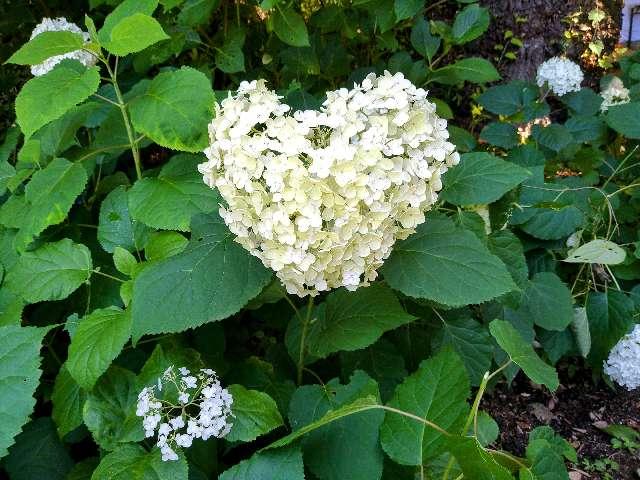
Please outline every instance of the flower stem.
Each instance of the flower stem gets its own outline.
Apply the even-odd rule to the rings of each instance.
[[[305,317],[302,319],[299,355],[297,367],[297,382],[299,386],[302,382],[302,377],[304,368],[304,364],[306,345],[306,339],[308,331],[308,327],[310,322],[314,304],[313,296],[310,296]]]

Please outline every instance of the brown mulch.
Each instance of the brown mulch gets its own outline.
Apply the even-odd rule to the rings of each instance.
[[[570,376],[567,370],[560,367],[561,385],[554,394],[529,382],[523,375],[519,374],[510,387],[502,382],[483,398],[482,408],[492,415],[500,427],[499,447],[516,454],[524,455],[528,433],[537,426],[548,425],[570,442],[578,453],[578,464],[570,466],[571,480],[606,480],[601,472],[589,470],[585,462],[608,458],[620,465],[617,471],[608,470],[610,478],[617,480],[631,480],[640,479],[640,451],[632,453],[627,450],[613,448],[609,436],[597,427],[609,424],[622,424],[640,430],[640,389],[631,392],[621,389],[614,391],[602,382],[595,384],[588,370],[579,370]]]

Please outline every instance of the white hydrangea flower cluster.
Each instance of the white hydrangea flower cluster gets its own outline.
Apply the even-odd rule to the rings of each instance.
[[[601,105],[601,111],[607,111],[609,107],[622,104],[629,103],[630,101],[630,93],[629,89],[625,88],[621,79],[617,77],[613,77],[607,85],[606,89],[602,90],[600,95],[603,99],[603,103]]]
[[[143,388],[138,397],[136,415],[143,418],[143,427],[147,438],[158,434],[157,445],[161,451],[163,461],[173,461],[179,458],[175,450],[178,447],[189,448],[196,437],[205,440],[211,437],[221,438],[228,434],[233,424],[228,421],[233,415],[231,409],[233,398],[229,392],[222,387],[214,371],[210,369],[202,369],[194,375],[186,367],[180,367],[177,372],[171,365],[153,386]],[[163,397],[163,392],[171,391],[170,399]]]
[[[547,84],[549,88],[556,96],[562,96],[570,92],[576,91],[580,90],[584,75],[579,65],[565,58],[559,57],[554,57],[540,64],[537,71],[537,84],[540,88]]]
[[[447,121],[436,116],[435,105],[427,100],[427,91],[415,86],[400,73],[371,74],[351,90],[343,89],[330,92],[320,111],[308,110],[289,113],[289,108],[276,93],[266,88],[264,80],[242,82],[236,96],[230,96],[216,106],[216,116],[209,126],[211,145],[204,151],[209,161],[198,166],[207,184],[218,189],[228,206],[220,208],[220,213],[239,243],[275,272],[290,293],[303,296],[342,286],[353,290],[375,279],[377,270],[389,255],[396,240],[407,238],[425,218],[424,213],[436,202],[442,174],[459,162],[459,154],[448,140]]]
[[[604,364],[604,372],[620,385],[625,387],[630,390],[640,387],[640,325],[638,323],[630,334],[622,338],[612,349],[607,360]]]
[[[83,50],[76,50],[65,54],[52,56],[39,64],[31,66],[31,73],[35,76],[40,76],[46,74],[64,59],[73,59],[78,61],[88,67],[95,65],[97,60],[95,56]],[[30,40],[43,32],[52,31],[68,31],[82,35],[85,43],[90,42],[90,36],[74,23],[68,21],[63,17],[53,19],[49,18],[44,18],[34,29],[31,34]]]

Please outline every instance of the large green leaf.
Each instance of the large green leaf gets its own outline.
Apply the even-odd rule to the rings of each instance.
[[[125,19],[139,13],[151,16],[159,4],[158,0],[124,0],[106,17],[103,25],[98,34],[99,40],[101,44],[105,44],[109,43],[113,29]]]
[[[523,467],[520,469],[519,476],[520,480],[569,480],[569,476],[563,459],[555,444],[554,446],[545,439],[532,440],[527,447],[527,458],[531,464],[528,468]]]
[[[10,220],[18,222],[19,230],[14,243],[18,249],[23,249],[31,243],[33,239],[49,226],[59,224],[65,220],[77,196],[83,191],[87,181],[86,171],[80,163],[72,163],[65,159],[57,158],[43,169],[36,172],[25,188],[25,207],[29,213],[22,218]],[[8,224],[7,218],[12,212],[3,207],[0,211],[0,221]]]
[[[164,31],[159,23],[151,16],[140,13],[136,13],[123,19],[112,28],[108,41],[102,45],[111,53],[119,56],[123,56],[140,51],[162,40],[170,38]]]
[[[26,425],[22,433],[17,436],[14,444],[9,450],[9,454],[3,462],[3,467],[10,476],[11,480],[38,480],[42,479],[53,480],[66,480],[67,474],[73,466],[73,461],[59,438],[52,420],[48,417],[41,417]]]
[[[16,98],[15,106],[17,122],[27,139],[40,128],[61,116],[70,109],[96,92],[100,81],[100,75],[97,67],[86,68],[76,61],[70,60],[64,60],[49,72],[41,76],[33,78],[26,83]]]
[[[33,65],[38,64],[53,56],[65,54],[82,48],[84,42],[82,36],[77,33],[69,31],[44,31],[25,44],[5,62],[23,65]]]
[[[538,325],[548,330],[562,331],[572,322],[573,316],[573,300],[569,288],[555,273],[549,272],[539,272],[534,275],[524,291],[522,302],[522,308],[527,312],[530,319]]]
[[[6,287],[30,303],[34,303],[47,300],[58,300],[66,298],[83,283],[89,279],[92,269],[91,255],[87,247],[81,244],[77,244],[68,239],[64,239],[53,243],[47,243],[35,250],[23,253],[14,267],[8,272],[5,282]]]
[[[462,44],[469,42],[479,37],[489,28],[490,18],[488,9],[475,4],[473,4],[466,7],[457,13],[452,28],[452,33],[455,43]]]
[[[488,89],[478,97],[478,102],[485,108],[491,112],[498,115],[513,115],[535,100],[538,95],[538,89],[535,85],[519,81],[513,81],[506,84],[494,86]]]
[[[494,66],[488,60],[477,57],[469,57],[433,71],[429,80],[448,85],[454,85],[466,81],[474,83],[481,83],[497,81],[501,78]]]
[[[290,480],[305,480],[303,462],[301,450],[297,447],[285,448],[287,449],[271,450],[257,453],[248,459],[237,464],[220,475],[219,480],[263,480],[267,479]]]
[[[237,73],[245,70],[245,59],[242,49],[245,39],[245,32],[241,29],[233,29],[228,32],[222,45],[216,50],[215,59],[216,67],[226,73]]]
[[[325,302],[318,306],[314,313],[314,319],[309,329],[307,340],[308,352],[315,357],[322,358],[332,353],[343,350],[356,350],[372,344],[385,332],[412,321],[414,317],[405,312],[395,295],[389,288],[378,284],[351,292],[341,289],[328,295]]]
[[[570,263],[593,263],[609,265],[616,265],[624,262],[626,255],[625,250],[620,247],[615,243],[604,239],[596,239],[582,245],[571,251],[567,257],[562,261]]]
[[[104,250],[112,254],[117,246],[132,251],[141,250],[148,236],[148,230],[146,226],[140,222],[132,220],[129,209],[128,193],[124,186],[119,186],[111,191],[102,202],[100,208],[97,237]]]
[[[228,389],[234,399],[232,407],[232,411],[234,415],[233,426],[231,430],[225,439],[232,442],[236,441],[249,442],[254,440],[259,436],[265,434],[278,427],[284,424],[275,402],[268,394],[255,390],[249,390],[241,385],[231,385]]]
[[[398,21],[413,17],[415,15],[424,7],[425,1],[423,0],[394,0],[394,10],[396,17]]]
[[[302,442],[305,464],[320,480],[340,480],[348,478],[355,480],[372,480],[379,479],[382,473],[383,454],[378,443],[378,434],[384,415],[382,411],[376,410],[347,417],[338,422],[328,424],[304,436]],[[371,396],[378,397],[377,383],[362,371],[355,371],[348,385],[341,385],[336,378],[325,385],[308,385],[300,387],[295,391],[291,400],[289,414],[290,423],[294,432],[312,424],[320,419],[329,412],[351,404],[354,400]]]
[[[431,216],[417,228],[415,233],[407,239],[397,243],[391,255],[382,268],[386,280],[391,287],[413,297],[430,299],[440,303],[455,306],[484,302],[516,288],[505,266],[496,256],[492,255],[482,243],[472,232],[455,227],[450,219],[439,216]]]
[[[465,367],[458,355],[451,350],[445,349],[435,356],[422,362],[416,372],[406,378],[404,382],[398,386],[394,395],[388,406],[410,413],[435,424],[441,428],[452,433],[460,429],[468,410],[467,399],[470,394],[470,385]],[[426,459],[433,459],[445,450],[447,436],[437,430],[411,418],[388,411],[381,429],[381,444],[386,453],[396,462],[405,465],[422,465]]]
[[[147,86],[144,92],[132,99],[129,105],[132,122],[136,130],[144,134],[159,145],[173,149],[194,152],[203,150],[208,144],[207,125],[213,116],[213,109],[215,98],[209,79],[202,73],[190,67],[182,67],[181,69],[158,74]]]
[[[527,343],[513,326],[508,321],[500,320],[493,320],[490,324],[490,331],[500,346],[509,356],[514,363],[519,366],[532,381],[538,384],[546,385],[550,390],[555,391],[559,385],[559,381],[557,373],[555,369],[541,360],[535,352],[531,344]]]
[[[116,449],[123,443],[141,441],[144,437],[141,419],[135,415],[138,392],[136,384],[136,376],[128,370],[113,365],[88,394],[83,410],[83,420],[98,445],[102,448],[110,451]]]
[[[607,124],[617,132],[628,138],[635,139],[640,139],[640,126],[639,122],[629,120],[640,118],[640,102],[633,102],[630,103],[609,107],[606,117]]]
[[[421,55],[429,60],[431,60],[440,47],[441,41],[440,37],[431,34],[429,23],[423,18],[417,18],[411,31],[411,43],[414,49]]]
[[[87,390],[91,390],[99,378],[107,369],[120,352],[129,338],[131,329],[131,318],[130,313],[115,307],[95,310],[81,320],[69,347],[69,353],[66,365],[71,375],[81,387]]]
[[[302,17],[291,8],[283,8],[279,5],[273,14],[273,29],[280,40],[289,45],[296,47],[310,46],[308,32],[306,26]]]
[[[501,159],[493,155],[482,152],[462,154],[460,164],[446,173],[443,180],[444,188],[441,194],[441,198],[457,205],[486,204],[494,202],[530,176],[530,172],[519,166]]]
[[[184,456],[180,456],[179,461],[162,461],[159,448],[154,448],[150,453],[139,445],[125,444],[103,458],[91,477],[91,480],[188,480],[188,465]]]
[[[137,181],[128,193],[129,209],[132,218],[149,226],[159,229],[174,229],[188,232],[192,216],[198,213],[208,213],[218,209],[220,198],[216,191],[206,186],[197,170],[197,165],[203,160],[198,156],[186,154],[181,154],[173,157],[162,169],[157,178],[145,178]]]
[[[484,127],[480,133],[480,138],[488,142],[493,145],[506,149],[515,148],[519,141],[518,134],[516,127],[510,123],[502,122],[491,122]]]
[[[593,368],[602,369],[603,362],[608,356],[610,350],[629,329],[634,322],[635,307],[632,299],[621,291],[610,289],[605,292],[590,292],[585,305],[589,324],[592,343],[588,359]]]
[[[14,439],[28,419],[32,412],[36,402],[33,396],[38,385],[41,373],[39,352],[42,340],[48,329],[43,328],[12,326],[0,327],[0,418],[2,418],[2,427],[0,431],[0,458],[6,455],[8,447],[14,443]]]
[[[258,259],[252,256],[233,240],[233,236],[217,213],[193,217],[191,242],[184,252],[148,266],[135,279],[132,306],[133,323],[132,336],[135,342],[144,334],[180,331],[198,326],[209,321],[220,320],[237,312],[271,280],[271,274]]]
[[[52,413],[52,417],[57,426],[58,434],[63,437],[83,423],[82,412],[87,393],[78,385],[69,372],[64,364],[56,377],[51,398],[53,406]]]

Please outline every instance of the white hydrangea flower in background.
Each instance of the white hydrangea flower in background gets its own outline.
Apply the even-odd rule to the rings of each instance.
[[[622,104],[629,103],[630,101],[630,93],[629,89],[625,88],[621,79],[617,77],[613,77],[607,85],[606,89],[602,90],[600,94],[603,98],[603,102],[601,105],[601,111],[607,111],[609,107]]]
[[[39,64],[31,66],[31,73],[35,76],[40,76],[46,74],[64,59],[73,59],[78,61],[88,67],[95,65],[97,60],[95,56],[83,50],[77,50],[66,54],[51,56],[43,62]],[[53,19],[49,18],[45,18],[36,26],[31,34],[30,40],[43,32],[52,31],[68,31],[82,35],[85,43],[90,42],[90,36],[74,23],[69,22],[63,17]]]
[[[630,390],[640,387],[640,323],[634,327],[632,332],[621,339],[612,349],[607,360],[604,365],[604,372],[620,385],[625,387]]]
[[[209,187],[218,189],[227,206],[221,207],[220,214],[240,244],[275,272],[290,293],[303,296],[343,286],[353,291],[376,278],[378,269],[389,255],[396,240],[407,238],[425,218],[424,214],[436,201],[442,186],[441,175],[459,162],[459,155],[448,139],[447,122],[436,115],[435,105],[427,100],[427,91],[415,86],[400,73],[381,76],[370,75],[352,89],[330,91],[320,111],[307,110],[289,113],[289,108],[276,93],[266,88],[264,80],[241,83],[236,96],[230,96],[216,106],[216,116],[209,126],[211,145],[204,151],[209,160],[198,167]]]
[[[173,461],[179,458],[175,450],[178,447],[189,448],[195,438],[206,440],[212,436],[221,438],[228,434],[233,424],[228,421],[233,416],[231,409],[233,399],[230,393],[222,387],[216,373],[210,369],[202,369],[193,375],[186,367],[179,368],[177,373],[173,366],[168,368],[153,386],[143,388],[138,397],[136,415],[143,418],[143,427],[147,438],[157,434],[157,445],[160,449],[163,461]],[[159,393],[164,391],[166,396],[170,386],[174,386],[176,398],[167,398]]]
[[[562,96],[567,93],[580,90],[584,75],[579,65],[565,58],[559,57],[554,57],[542,63],[538,68],[536,81],[539,87],[547,86],[556,96]]]

